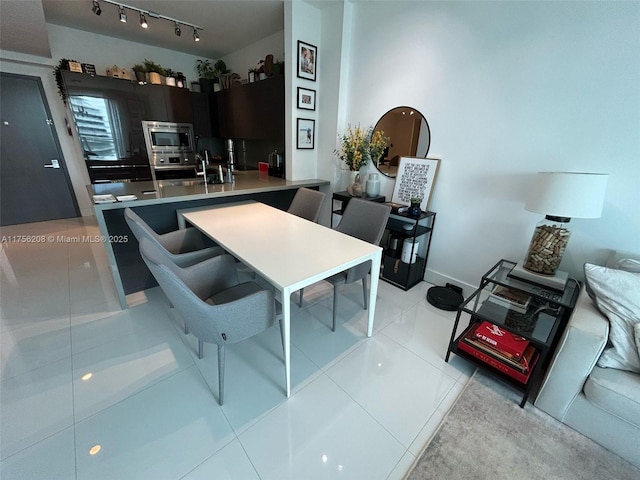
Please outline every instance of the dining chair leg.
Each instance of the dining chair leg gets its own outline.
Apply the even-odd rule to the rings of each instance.
[[[198,358],[201,359],[203,358],[203,349],[204,343],[202,340],[198,340]]]
[[[363,291],[364,305],[364,309],[367,310],[368,308],[368,293],[367,282],[367,278],[366,276],[362,278]]]
[[[225,345],[218,345],[218,369],[219,391],[219,405],[222,406],[224,399],[224,382],[225,360]]]
[[[304,288],[303,288],[299,290],[299,307],[302,307],[303,298]]]
[[[332,331],[335,332],[336,328],[336,321],[338,302],[338,285],[334,285],[333,300],[333,312],[332,327]]]

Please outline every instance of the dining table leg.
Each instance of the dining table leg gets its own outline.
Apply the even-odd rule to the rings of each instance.
[[[374,253],[371,259],[372,264],[371,271],[369,298],[368,324],[367,327],[367,336],[370,337],[373,335],[373,331],[375,312],[377,293],[378,288],[382,253],[381,250]]]
[[[282,323],[284,348],[286,387],[286,396],[290,397],[290,338],[291,298],[292,291],[289,289],[285,289],[282,292],[282,309],[283,319]]]

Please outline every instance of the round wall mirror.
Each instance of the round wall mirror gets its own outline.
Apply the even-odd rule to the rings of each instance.
[[[430,143],[430,129],[425,117],[416,109],[406,106],[402,106],[391,109],[382,116],[374,127],[374,131],[382,131],[385,137],[389,138],[388,147],[379,159],[372,159],[374,164],[382,174],[395,178],[398,168],[400,157],[416,157],[425,158],[428,154]]]

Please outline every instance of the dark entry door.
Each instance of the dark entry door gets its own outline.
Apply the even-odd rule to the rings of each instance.
[[[9,225],[80,216],[54,129],[40,78],[1,73],[0,89],[1,154],[0,159],[0,225]]]

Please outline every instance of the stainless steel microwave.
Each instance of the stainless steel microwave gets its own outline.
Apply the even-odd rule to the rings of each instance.
[[[143,130],[149,162],[152,169],[160,170],[169,169],[192,168],[195,164],[195,138],[192,124],[184,123],[161,122],[155,121],[142,121]]]

